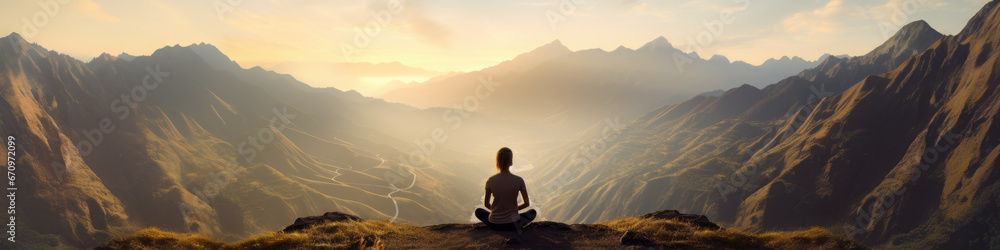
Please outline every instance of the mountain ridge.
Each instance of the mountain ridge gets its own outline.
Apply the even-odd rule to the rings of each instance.
[[[710,91],[738,86],[744,83],[759,86],[760,82],[780,79],[820,63],[789,57],[771,61],[760,66],[754,66],[741,62],[730,62],[719,55],[710,60],[693,58],[691,63],[679,65],[673,56],[681,51],[671,47],[665,38],[659,37],[638,50],[632,50],[622,47],[611,52],[598,49],[571,51],[559,46],[559,56],[537,56],[548,60],[526,62],[522,71],[481,71],[458,74],[450,77],[444,77],[394,90],[380,97],[388,101],[408,104],[420,108],[442,107],[447,108],[463,104],[487,76],[503,84],[486,100],[480,100],[476,110],[493,117],[553,129],[526,136],[530,138],[546,135],[556,141],[569,137],[609,117],[619,117],[623,120],[632,120],[647,112],[664,105],[679,102],[696,95]],[[506,66],[522,62],[519,58],[501,64]],[[653,47],[655,51],[645,52]],[[509,72],[504,74],[494,72]]]
[[[217,69],[190,47],[168,46],[130,60],[116,60],[108,53],[87,63],[11,36],[0,39],[0,129],[26,142],[18,148],[32,154],[19,159],[19,164],[41,167],[18,169],[20,187],[33,193],[23,197],[17,211],[36,211],[17,218],[21,222],[35,227],[18,227],[18,240],[37,243],[36,247],[57,247],[51,243],[77,248],[93,247],[116,233],[136,227],[151,227],[235,239],[285,226],[285,220],[330,209],[417,224],[437,223],[461,219],[446,214],[458,214],[461,199],[472,199],[473,194],[460,186],[473,185],[453,176],[455,165],[407,170],[401,162],[411,144],[380,132],[382,124],[357,114],[405,114],[414,130],[427,129],[418,122],[439,121],[440,113],[421,111],[376,100],[352,99],[351,94],[334,89],[313,89],[293,78],[257,68],[245,69]],[[414,183],[406,189],[384,189],[384,175],[396,173],[396,182]],[[446,149],[438,149],[438,156],[459,160],[468,156]],[[256,211],[269,214],[268,218],[247,218]],[[352,183],[334,177],[341,175],[352,176]],[[464,170],[475,179],[477,170]],[[400,170],[410,174],[409,178],[400,175]],[[436,204],[433,210],[422,204]],[[440,164],[428,159],[427,164]]]
[[[648,132],[669,137],[665,141],[683,140],[692,131],[705,130],[723,130],[735,125],[724,120],[741,117],[750,121],[766,121],[779,118],[787,118],[786,114],[793,113],[810,102],[814,102],[838,91],[834,86],[842,86],[864,74],[854,74],[849,71],[837,71],[829,75],[831,79],[821,79],[822,83],[816,83],[796,77],[791,77],[764,88],[765,96],[741,94],[728,96],[724,93],[718,97],[697,97],[677,105],[666,105],[632,122],[632,124],[642,124],[649,132],[626,128],[625,133],[633,133],[639,136],[648,136]],[[854,63],[842,63],[848,60],[830,56],[826,62],[836,61],[849,66],[844,68],[875,70],[882,68],[887,71],[889,69],[871,63],[865,64],[858,60]],[[619,150],[613,147],[604,154],[616,155]],[[542,174],[537,180],[543,180],[555,177]],[[725,102],[744,103],[736,106],[721,104]],[[542,163],[553,166],[561,166],[556,162]],[[735,110],[720,113],[722,107]],[[612,163],[602,161],[591,163],[595,165]],[[569,144],[567,148],[578,148],[576,144]],[[582,188],[571,184],[569,188]],[[735,88],[725,93],[729,93],[741,88]],[[552,172],[558,172],[559,167],[555,167]],[[714,128],[713,124],[724,127]],[[700,132],[706,136],[710,133]],[[739,91],[749,93],[753,91]],[[929,44],[927,41],[920,44]]]
[[[1000,13],[994,0],[982,8],[959,35],[945,37],[921,20],[910,24],[867,55],[849,58],[829,57],[817,67],[763,88],[766,97],[737,116],[721,116],[706,110],[724,97],[695,97],[679,104],[663,106],[630,123],[606,146],[580,165],[578,149],[601,137],[582,138],[552,152],[540,163],[553,169],[527,174],[549,186],[563,166],[578,170],[582,178],[557,184],[564,190],[532,201],[568,209],[573,213],[556,212],[555,219],[578,222],[598,221],[626,214],[636,214],[662,207],[673,207],[707,215],[728,226],[756,230],[786,230],[802,223],[836,228],[862,242],[888,248],[996,248],[996,240],[989,234],[998,220],[995,198],[1000,186],[996,181],[998,131],[994,125],[997,114],[998,55],[993,52],[1000,39],[995,31],[1000,25]]]

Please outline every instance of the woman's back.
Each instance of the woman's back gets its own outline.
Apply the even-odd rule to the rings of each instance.
[[[516,229],[520,235],[521,227],[532,221],[536,216],[536,211],[531,209],[519,214],[519,210],[528,208],[530,205],[530,201],[524,180],[520,177],[511,173],[510,168],[513,163],[513,152],[508,148],[504,147],[498,151],[496,160],[498,173],[490,177],[487,181],[485,187],[485,195],[483,200],[485,208],[477,208],[474,213],[475,217],[491,228],[501,230]],[[523,204],[517,204],[517,195],[520,194],[523,200]]]
[[[518,220],[518,211],[517,196],[520,190],[525,188],[525,184],[522,178],[509,172],[501,172],[490,177],[486,183],[486,188],[492,192],[495,198],[492,204],[492,210],[489,218],[490,222],[499,224],[506,223],[512,223]]]

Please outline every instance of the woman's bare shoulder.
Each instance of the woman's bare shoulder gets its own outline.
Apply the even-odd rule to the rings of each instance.
[[[513,174],[510,175],[512,176],[517,180],[521,182],[524,182],[523,178],[520,176]]]
[[[500,175],[500,172],[489,177],[488,178],[486,182],[488,183],[493,182],[502,178]]]

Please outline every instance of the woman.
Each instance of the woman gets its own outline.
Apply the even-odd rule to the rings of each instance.
[[[529,199],[525,185],[524,180],[520,177],[511,173],[510,168],[513,162],[513,158],[512,151],[508,148],[504,147],[499,150],[496,157],[496,166],[498,173],[490,177],[486,182],[484,204],[488,210],[481,208],[477,208],[475,214],[477,218],[491,228],[501,230],[517,230],[520,232],[521,227],[530,222],[536,217],[536,211],[531,209],[519,214],[518,211],[529,206]],[[517,205],[517,194],[520,193],[523,200],[522,204]],[[494,198],[491,203],[491,196]]]

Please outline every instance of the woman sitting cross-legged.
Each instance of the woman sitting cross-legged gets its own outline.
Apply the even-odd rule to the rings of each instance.
[[[519,232],[522,227],[532,221],[536,216],[536,211],[532,208],[522,213],[518,213],[519,210],[527,208],[530,203],[524,180],[520,177],[511,173],[509,169],[513,163],[513,156],[512,151],[508,148],[504,147],[499,150],[496,157],[496,165],[498,173],[490,177],[487,181],[485,187],[485,196],[484,205],[488,210],[479,207],[475,212],[475,216],[489,227],[496,230],[516,230]],[[520,193],[523,200],[523,204],[517,204],[517,194]],[[491,203],[491,196],[494,198]]]

